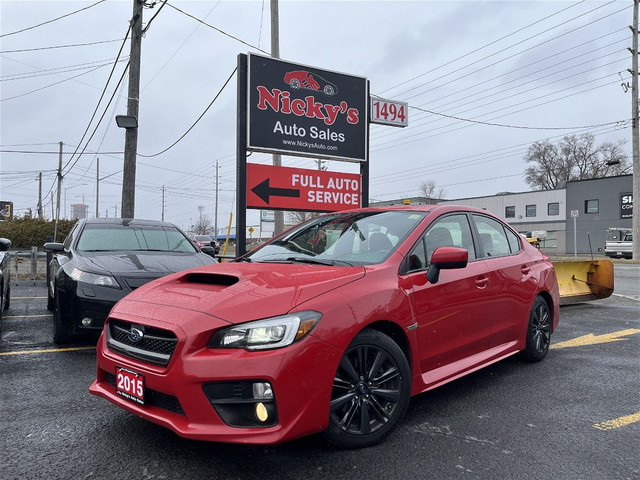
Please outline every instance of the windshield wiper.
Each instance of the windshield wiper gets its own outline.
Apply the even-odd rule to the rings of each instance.
[[[322,260],[314,258],[302,257],[289,257],[285,260],[297,263],[302,263],[322,265],[329,266],[334,266],[339,263],[351,266],[353,265],[345,261],[337,260]]]

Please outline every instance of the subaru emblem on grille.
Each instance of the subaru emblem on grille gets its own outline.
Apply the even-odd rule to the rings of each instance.
[[[143,335],[144,337],[144,332],[139,329],[133,327],[129,330],[128,335],[128,337],[131,342],[136,343],[143,339]]]

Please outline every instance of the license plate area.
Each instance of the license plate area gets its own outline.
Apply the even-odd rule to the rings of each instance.
[[[141,405],[144,405],[144,375],[127,368],[116,366],[116,394]]]

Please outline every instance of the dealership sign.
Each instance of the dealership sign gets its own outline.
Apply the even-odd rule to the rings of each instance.
[[[368,90],[366,78],[314,68],[249,53],[248,62],[247,150],[358,162],[367,162],[367,149]]]
[[[334,211],[361,207],[361,179],[359,174],[332,172],[257,164],[247,164],[247,208],[313,211]]]
[[[633,216],[633,197],[632,193],[626,193],[620,195],[620,219],[630,218],[634,217]]]

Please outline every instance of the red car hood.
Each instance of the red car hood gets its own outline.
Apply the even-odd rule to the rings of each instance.
[[[149,283],[129,294],[114,307],[111,315],[118,316],[132,314],[180,324],[187,318],[193,319],[196,312],[205,314],[233,324],[241,322],[285,314],[295,307],[317,296],[348,284],[364,276],[364,267],[337,267],[314,265],[269,263],[246,263],[226,262],[180,272]],[[163,313],[163,305],[174,311],[168,318]],[[186,310],[183,316],[175,316],[175,308]]]

